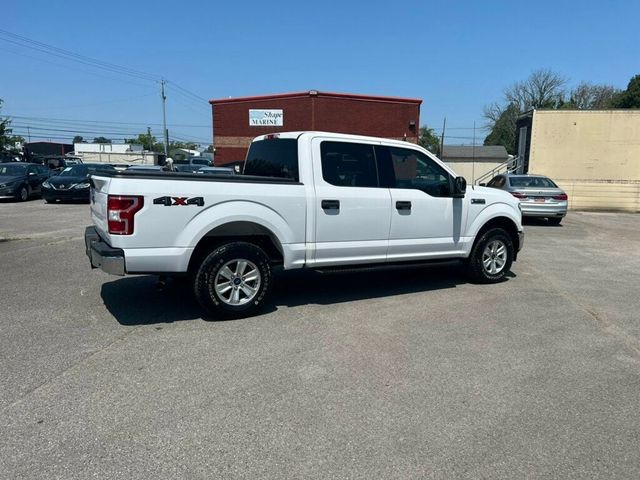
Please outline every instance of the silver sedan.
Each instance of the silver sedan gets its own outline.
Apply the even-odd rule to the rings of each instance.
[[[501,174],[494,177],[486,186],[505,190],[520,200],[520,205],[523,217],[547,217],[550,224],[559,225],[567,213],[568,203],[568,195],[549,178],[541,175]]]

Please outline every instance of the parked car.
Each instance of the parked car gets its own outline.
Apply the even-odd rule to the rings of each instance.
[[[84,201],[88,202],[90,198],[90,185],[89,181],[92,174],[108,172],[115,172],[115,168],[109,164],[92,164],[84,163],[67,167],[59,174],[48,179],[42,185],[42,196],[47,203],[53,203],[57,201]]]
[[[49,169],[46,166],[29,163],[15,162],[9,163],[0,163],[0,198],[13,198],[20,201],[25,201],[34,195],[39,195],[41,192],[41,185],[50,175]]]
[[[541,175],[499,174],[487,183],[487,187],[505,190],[519,200],[523,217],[546,217],[551,225],[559,225],[567,213],[568,205],[568,195],[549,178]]]
[[[194,173],[198,172],[201,168],[206,168],[200,165],[188,164],[174,164],[173,166],[173,170],[177,172],[188,173]]]
[[[174,166],[181,165],[204,166],[213,166],[213,163],[211,159],[207,157],[197,156],[190,156],[183,160],[174,160]]]
[[[201,167],[197,172],[198,174],[215,175],[236,175],[235,169],[227,167]]]
[[[319,269],[447,260],[463,261],[472,280],[483,283],[502,281],[523,245],[524,237],[518,200],[504,191],[480,187],[466,188],[466,181],[424,148],[402,141],[325,132],[293,132],[257,136],[248,151],[243,175],[178,175],[169,177],[160,173],[127,172],[95,175],[90,214],[95,225],[85,229],[86,251],[92,266],[116,275],[147,273],[187,276],[201,306],[217,315],[232,317],[249,316],[264,305],[273,281],[272,267]]]

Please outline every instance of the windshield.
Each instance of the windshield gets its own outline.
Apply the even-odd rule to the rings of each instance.
[[[11,165],[4,165],[0,166],[0,175],[7,176],[15,176],[24,175],[26,172],[26,165]]]
[[[115,168],[111,165],[95,165],[80,164],[67,167],[58,175],[60,176],[70,176],[79,177],[86,176],[89,174],[95,173],[98,171],[103,170],[111,171]]]
[[[511,186],[515,187],[530,188],[557,188],[557,186],[554,182],[549,179],[545,177],[529,176],[517,176],[513,177],[510,177],[510,182]]]
[[[196,165],[209,165],[210,161],[207,159],[192,159],[191,162]]]

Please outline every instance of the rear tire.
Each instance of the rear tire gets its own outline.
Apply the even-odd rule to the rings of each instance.
[[[467,268],[468,274],[473,281],[479,283],[495,283],[501,281],[510,269],[514,258],[514,248],[512,240],[508,233],[501,228],[493,228],[482,234],[475,244],[468,259]]]
[[[561,224],[563,218],[561,217],[549,217],[548,219],[548,223],[551,225],[557,226]]]
[[[194,293],[198,301],[203,308],[215,316],[225,318],[239,318],[251,316],[262,308],[270,291],[272,274],[270,260],[263,250],[255,245],[243,242],[234,242],[217,247],[205,257],[197,270],[193,281]]]

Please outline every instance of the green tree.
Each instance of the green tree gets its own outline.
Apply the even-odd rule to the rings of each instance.
[[[13,153],[20,153],[20,149],[15,146],[17,144],[21,144],[25,142],[25,139],[23,137],[16,135],[12,135],[12,129],[10,128],[11,122],[9,118],[0,116],[0,152],[7,151]],[[0,112],[2,108],[3,101],[4,100],[0,99]]]
[[[419,139],[418,141],[419,145],[436,155],[440,155],[440,140],[434,132],[434,130],[425,125],[420,128],[419,133]]]
[[[510,103],[507,107],[501,110],[499,114],[495,111],[490,114],[494,115],[498,115],[491,131],[484,141],[484,145],[504,145],[509,154],[515,154],[517,149],[516,146],[516,121],[521,112],[515,103]]]
[[[84,143],[84,140],[82,136],[78,135],[75,135],[72,142],[73,144],[80,143]]]
[[[159,153],[164,152],[164,145],[162,142],[158,142],[156,137],[151,134],[147,133],[141,133],[136,138],[124,139],[125,143],[143,145],[143,148],[149,151],[157,152]]]
[[[636,75],[631,78],[626,89],[618,94],[613,100],[612,105],[615,108],[635,109],[640,107],[640,75]]]
[[[11,122],[9,118],[4,117],[0,116],[0,151],[5,151],[10,142],[10,139],[12,131],[10,127]],[[0,99],[0,112],[2,107],[3,101],[4,100]]]
[[[112,140],[105,137],[99,136],[101,137],[96,137],[94,138],[92,143],[108,143],[108,144],[112,143]]]
[[[176,148],[188,149],[193,150],[197,149],[197,144],[190,142],[170,141],[169,146],[169,150]]]
[[[210,144],[205,151],[205,152],[210,153],[214,153],[214,148],[213,144]]]

